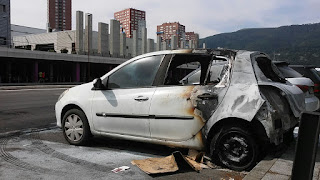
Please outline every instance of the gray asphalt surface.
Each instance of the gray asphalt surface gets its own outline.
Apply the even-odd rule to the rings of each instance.
[[[0,138],[0,179],[13,179],[17,180],[32,179],[113,179],[159,179],[172,180],[181,179],[228,180],[233,179],[238,180],[242,179],[245,175],[244,173],[235,172],[217,167],[216,169],[203,169],[198,173],[194,171],[179,171],[174,173],[170,173],[157,175],[149,175],[140,170],[138,167],[131,164],[131,160],[144,159],[154,157],[164,157],[169,155],[173,152],[179,150],[184,153],[187,151],[183,149],[174,149],[164,146],[121,140],[106,138],[94,138],[88,146],[73,146],[68,144],[64,138],[60,129],[55,129],[38,132],[34,132],[17,136],[13,136],[6,138]],[[130,169],[118,173],[114,173],[110,170],[122,166],[129,166]]]
[[[0,90],[0,134],[2,133],[20,130],[24,130],[33,128],[37,128],[54,127],[56,123],[54,111],[54,106],[59,96],[66,88],[60,88],[58,89],[31,89],[9,90]]]
[[[199,173],[192,171],[171,173],[151,176],[146,174],[137,167],[131,164],[131,160],[155,157],[164,157],[169,155],[174,151],[179,150],[185,154],[187,153],[187,149],[173,149],[168,147],[144,143],[106,138],[99,138],[95,137],[91,142],[89,146],[72,146],[68,144],[64,138],[61,130],[56,127],[56,123],[54,111],[54,107],[59,95],[67,88],[53,89],[23,89],[16,88],[9,90],[0,90],[0,174],[0,179],[70,179],[220,179],[242,179],[246,173],[240,173],[217,167],[216,169],[204,169]],[[115,174],[111,170],[121,166],[129,166],[131,169]],[[12,136],[1,136],[3,134],[15,131],[22,131],[31,132]],[[39,131],[36,129],[48,128],[53,128],[50,130]]]

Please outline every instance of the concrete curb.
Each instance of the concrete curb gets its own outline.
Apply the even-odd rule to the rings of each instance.
[[[255,180],[262,179],[272,167],[278,159],[277,158],[267,157],[266,158],[258,163],[243,179],[244,180]]]

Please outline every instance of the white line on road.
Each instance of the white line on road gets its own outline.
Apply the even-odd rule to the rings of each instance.
[[[55,90],[69,89],[67,88],[48,88],[44,89],[17,89],[13,90],[15,89],[11,90],[0,90],[0,92],[10,92],[25,91],[43,91],[48,90],[46,91]]]

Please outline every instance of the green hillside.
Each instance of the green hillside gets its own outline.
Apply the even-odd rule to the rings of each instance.
[[[312,64],[320,67],[320,22],[315,24],[296,25],[277,27],[279,28],[263,28],[245,29],[230,33],[219,34],[205,38],[200,40],[200,45],[205,42],[207,48],[215,48],[219,47],[224,48],[234,49],[255,50],[264,52],[268,54],[273,59],[275,56],[276,60],[284,60],[289,62],[292,64]]]

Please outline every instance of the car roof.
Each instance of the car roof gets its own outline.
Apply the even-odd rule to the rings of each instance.
[[[191,54],[198,55],[211,55],[211,54],[219,56],[234,54],[235,55],[238,51],[239,50],[223,49],[180,49],[176,50],[169,50],[159,51],[148,53],[132,58],[132,60],[138,59],[150,56],[160,55],[177,54],[188,54],[193,55]]]

